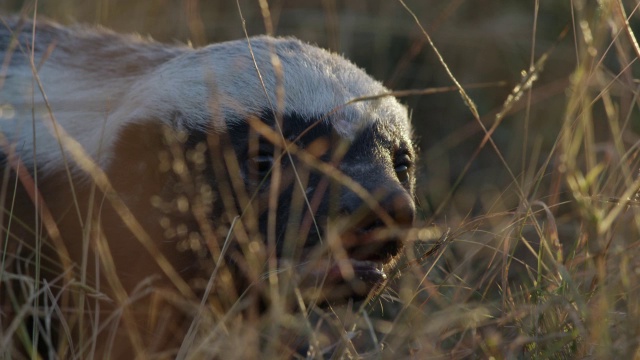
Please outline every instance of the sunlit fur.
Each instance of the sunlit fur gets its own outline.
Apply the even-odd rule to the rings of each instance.
[[[33,62],[56,121],[95,159],[106,165],[113,159],[110,147],[123,125],[151,118],[161,119],[174,128],[198,128],[222,132],[224,122],[239,122],[266,109],[288,113],[294,112],[315,118],[333,111],[334,126],[343,136],[351,137],[362,123],[384,121],[400,128],[409,137],[410,127],[406,109],[391,97],[345,105],[348,101],[360,96],[380,94],[388,90],[360,69],[340,56],[292,38],[275,38],[262,36],[216,44],[197,49],[181,46],[167,46],[134,36],[123,36],[107,30],[82,27],[66,28],[49,23],[37,26]],[[10,106],[15,111],[0,120],[0,129],[11,142],[23,144],[16,149],[28,166],[33,162],[33,143],[32,122],[36,128],[36,154],[41,170],[45,171],[62,167],[60,147],[49,126],[51,115],[35,80],[31,60],[31,23],[18,26],[17,19],[8,19],[12,30],[0,25],[0,57],[11,64],[3,77],[4,83],[0,89],[0,106]],[[284,96],[283,109],[278,109],[277,88],[282,86]],[[9,54],[9,40],[13,35],[18,37],[19,45]],[[281,66],[280,78],[274,70],[274,65]]]

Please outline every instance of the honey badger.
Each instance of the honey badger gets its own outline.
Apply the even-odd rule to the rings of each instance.
[[[352,100],[389,91],[345,58],[295,39],[260,36],[193,49],[82,26],[64,27],[44,20],[34,23],[6,17],[0,27],[0,49],[4,66],[0,67],[0,139],[7,191],[2,232],[10,225],[9,249],[31,252],[40,236],[44,274],[51,282],[62,274],[85,272],[94,280],[114,270],[120,284],[101,281],[103,293],[116,286],[131,294],[148,277],[159,274],[168,283],[198,288],[196,277],[207,279],[221,258],[232,266],[234,288],[240,293],[251,287],[256,288],[275,272],[293,269],[297,285],[305,289],[321,289],[316,296],[331,301],[360,298],[384,281],[386,268],[401,252],[402,238],[396,230],[409,227],[414,219],[415,154],[407,109],[391,96]],[[54,226],[44,224],[49,213]],[[66,261],[74,270],[60,267]],[[106,243],[110,256],[102,255]]]

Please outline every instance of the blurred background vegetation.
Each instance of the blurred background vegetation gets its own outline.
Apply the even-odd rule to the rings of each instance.
[[[428,261],[423,268],[408,269],[399,289],[411,288],[414,293],[398,295],[416,308],[402,307],[404,321],[395,320],[393,310],[386,313],[395,330],[385,334],[387,344],[400,344],[411,353],[498,356],[523,355],[537,357],[608,357],[615,353],[625,359],[638,353],[640,333],[640,296],[636,285],[640,279],[639,255],[636,246],[639,225],[637,196],[629,205],[623,194],[635,195],[640,124],[636,56],[630,34],[640,31],[640,18],[635,1],[523,0],[405,0],[433,40],[454,76],[468,91],[487,129],[500,120],[491,137],[496,146],[483,142],[485,133],[456,89],[432,94],[400,98],[410,109],[421,155],[418,193],[424,225],[433,223],[452,230],[452,242],[432,273]],[[270,0],[268,4],[276,36],[293,36],[344,55],[393,90],[451,87],[453,83],[417,25],[400,0]],[[65,24],[78,23],[100,24],[120,32],[136,32],[166,43],[189,42],[196,46],[245,37],[238,9],[240,5],[250,36],[267,32],[259,1],[169,0],[60,0],[38,2],[38,14]],[[0,0],[0,12],[33,14],[33,6],[17,0]],[[536,80],[530,88],[525,87],[518,101],[505,103],[528,71]],[[620,4],[626,9],[631,27],[625,28],[616,12]]]

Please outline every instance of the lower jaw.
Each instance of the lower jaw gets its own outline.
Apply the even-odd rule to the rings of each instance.
[[[369,294],[383,286],[388,277],[382,269],[382,264],[376,262],[351,259],[345,259],[329,263],[325,263],[321,266],[315,266],[308,274],[308,281],[303,281],[302,288],[304,298],[311,299],[322,302],[333,304],[343,303],[351,300],[357,301],[366,299]]]

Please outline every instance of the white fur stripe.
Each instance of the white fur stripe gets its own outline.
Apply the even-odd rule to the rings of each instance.
[[[157,120],[179,127],[223,131],[225,123],[241,121],[278,104],[277,87],[284,85],[284,113],[294,112],[314,118],[332,112],[333,125],[340,134],[348,138],[364,123],[383,121],[410,131],[406,108],[390,97],[344,105],[353,98],[387,92],[383,86],[344,58],[291,38],[254,37],[249,39],[266,88],[266,94],[258,77],[246,39],[217,44],[198,49],[165,45],[131,36],[118,35],[105,30],[78,27],[66,28],[53,24],[41,22],[36,31],[35,62],[44,92],[56,121],[104,166],[109,164],[111,147],[124,124],[140,121]],[[15,143],[24,163],[32,165],[33,139],[32,124],[35,124],[37,157],[42,171],[48,171],[62,166],[60,148],[50,129],[51,115],[37,86],[30,64],[28,47],[31,42],[31,24],[26,24],[23,32],[19,32],[17,19],[9,19],[12,30],[0,29],[0,51],[4,58],[10,58],[10,65],[0,92],[0,130]],[[8,39],[13,31],[19,35],[20,46],[11,53]],[[272,64],[271,54],[276,54],[282,67],[280,80]]]

